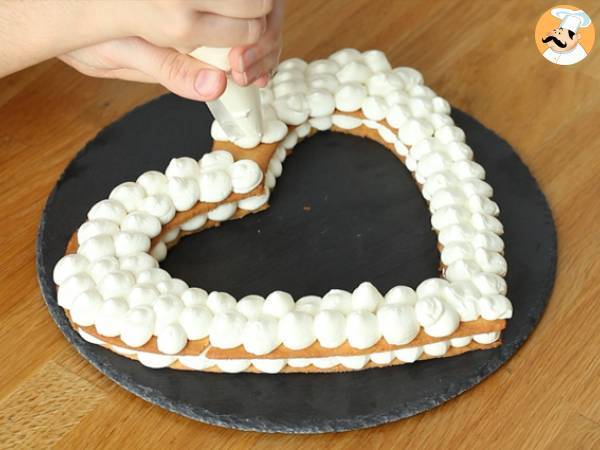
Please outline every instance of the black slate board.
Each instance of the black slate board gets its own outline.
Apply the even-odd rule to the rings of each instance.
[[[86,211],[97,201],[107,196],[116,183],[134,179],[145,170],[164,169],[173,156],[199,157],[211,147],[210,117],[204,105],[167,95],[140,107],[100,132],[69,164],[49,198],[41,220],[37,244],[37,263],[40,286],[52,317],[75,348],[98,369],[127,390],[166,409],[203,422],[237,429],[270,432],[308,433],[350,430],[378,425],[424,412],[475,386],[509,359],[526,340],[541,316],[553,285],[556,263],[556,236],[551,212],[531,173],[507,143],[466,114],[454,109],[452,118],[463,128],[479,162],[486,168],[505,227],[506,255],[509,264],[508,295],[514,306],[514,316],[503,335],[504,345],[497,349],[396,367],[341,374],[226,375],[151,369],[82,340],[70,327],[61,308],[57,306],[56,293],[51,277],[53,266],[62,255],[70,234],[84,220]],[[264,295],[275,289],[287,290],[296,296],[325,293],[330,287],[353,289],[360,281],[370,280],[383,291],[399,283],[415,287],[421,280],[435,275],[439,259],[426,206],[408,172],[390,153],[372,141],[333,133],[321,133],[298,145],[294,153],[284,164],[284,172],[273,193],[269,210],[187,238],[172,250],[162,267],[191,284],[211,290],[226,290],[236,296],[253,293]]]

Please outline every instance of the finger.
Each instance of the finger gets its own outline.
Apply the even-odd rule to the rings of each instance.
[[[267,86],[269,79],[269,75],[267,74],[263,74],[252,83],[254,85],[260,88],[263,88]]]
[[[255,45],[243,47],[233,47],[229,56],[230,64],[233,70],[240,72],[244,72],[249,67],[272,52],[276,48],[281,46],[281,33],[283,18],[283,0],[276,0],[274,4],[273,10],[267,18],[267,29]]]
[[[235,82],[243,86],[247,85],[252,83],[262,76],[271,73],[273,69],[277,66],[280,54],[280,48],[276,48],[270,53],[242,72],[232,71],[231,74]]]
[[[194,100],[206,101],[218,98],[226,88],[226,78],[225,73],[188,55],[179,53],[175,50],[155,46],[139,38],[126,39],[128,40],[112,55],[112,59],[117,66],[132,69],[143,73],[152,78],[179,96]]]
[[[218,15],[244,19],[259,18],[268,15],[271,11],[273,7],[273,0],[208,0],[194,1],[192,7],[196,7],[200,10]]]

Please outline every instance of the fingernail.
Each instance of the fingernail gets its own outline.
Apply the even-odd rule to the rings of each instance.
[[[242,55],[241,60],[241,67],[243,71],[244,71],[255,63],[257,59],[256,57],[256,53],[254,49],[250,48],[245,51]]]
[[[197,76],[195,82],[194,87],[197,93],[201,96],[205,98],[211,98],[215,97],[219,88],[221,79],[221,75],[218,71],[206,69],[200,71]]]

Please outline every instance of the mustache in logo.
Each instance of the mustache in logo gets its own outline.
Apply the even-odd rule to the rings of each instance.
[[[544,38],[542,38],[542,42],[545,43],[552,41],[559,47],[561,48],[565,48],[567,44],[562,42],[557,38],[554,36],[548,36]]]

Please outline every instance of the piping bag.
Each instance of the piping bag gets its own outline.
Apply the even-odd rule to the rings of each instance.
[[[227,80],[227,86],[224,92],[218,99],[206,102],[208,108],[216,120],[232,142],[246,148],[254,147],[261,142],[263,130],[262,111],[258,87],[252,85],[243,87],[235,83],[228,73]],[[188,55],[229,73],[231,69],[228,59],[230,48],[199,47]]]

